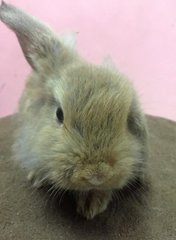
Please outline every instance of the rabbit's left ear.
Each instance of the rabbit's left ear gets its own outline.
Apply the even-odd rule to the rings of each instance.
[[[56,62],[56,58],[59,58],[62,45],[59,41],[55,33],[47,26],[38,21],[37,19],[21,10],[12,5],[6,3],[2,1],[0,8],[0,17],[1,21],[5,23],[8,27],[14,31],[19,41],[20,45],[27,60],[34,70],[39,71],[44,70],[40,68],[52,68]]]

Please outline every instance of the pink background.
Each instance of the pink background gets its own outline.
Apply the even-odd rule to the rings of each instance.
[[[28,11],[42,20],[48,23],[59,32],[68,31],[72,31],[79,32],[78,37],[78,51],[89,60],[96,63],[100,63],[103,57],[110,54],[119,69],[130,77],[137,89],[145,112],[176,120],[176,0],[86,0],[42,0],[38,1],[32,0],[7,0],[12,3]],[[24,86],[24,81],[30,69],[23,56],[15,36],[0,22],[0,116],[11,114],[16,110],[17,102]]]

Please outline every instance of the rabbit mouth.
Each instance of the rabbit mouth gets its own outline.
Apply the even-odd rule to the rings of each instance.
[[[85,192],[84,191],[100,190],[112,190],[114,188],[111,184],[110,182],[105,182],[107,183],[104,183],[97,185],[89,183],[77,183],[77,184],[75,183],[70,185],[70,190],[81,191]]]

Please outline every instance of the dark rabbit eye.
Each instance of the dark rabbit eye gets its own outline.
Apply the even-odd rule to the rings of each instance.
[[[63,123],[64,117],[64,115],[62,109],[59,107],[56,112],[57,119],[58,119],[60,123]]]

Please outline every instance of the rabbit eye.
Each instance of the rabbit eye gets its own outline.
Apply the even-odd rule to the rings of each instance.
[[[59,107],[56,112],[57,119],[58,119],[60,123],[63,123],[64,117],[64,115],[62,109]]]

